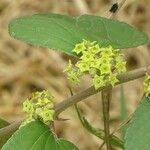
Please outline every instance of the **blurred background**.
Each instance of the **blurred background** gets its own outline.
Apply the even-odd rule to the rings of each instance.
[[[26,115],[22,111],[22,103],[33,91],[47,89],[55,96],[55,102],[57,103],[70,96],[68,85],[72,86],[74,93],[78,92],[90,86],[88,83],[88,76],[82,79],[80,87],[73,86],[69,84],[63,71],[68,61],[69,57],[63,54],[48,49],[35,47],[16,40],[11,38],[8,33],[8,24],[13,18],[24,15],[29,15],[42,12],[50,12],[63,14],[67,14],[73,16],[77,16],[85,13],[88,14],[92,14],[100,16],[109,17],[110,15],[109,10],[116,0],[0,0],[0,117],[11,122],[21,118]],[[111,104],[111,130],[117,127],[121,121],[134,111],[140,100],[143,94],[143,79],[138,79],[118,86],[113,89],[113,96]],[[64,137],[70,140],[78,146],[80,150],[97,150],[100,145],[101,145],[102,141],[87,132],[82,126],[73,107],[71,107],[62,113],[60,117],[70,119],[67,121],[56,121],[56,132],[59,137]],[[118,20],[126,22],[145,32],[150,36],[150,0],[127,0],[123,7],[116,16]],[[100,94],[98,94],[79,103],[79,105],[87,119],[97,128],[103,128],[103,124]],[[127,66],[129,70],[148,65],[150,62],[149,55],[150,57],[150,43],[148,44],[137,48],[129,49],[123,51],[127,60]],[[120,132],[116,135],[120,136]]]

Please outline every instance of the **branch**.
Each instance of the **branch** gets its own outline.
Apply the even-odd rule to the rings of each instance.
[[[18,128],[22,121],[16,121],[11,124],[5,127],[0,129],[0,138],[1,144],[4,144],[11,136]]]
[[[94,90],[96,89],[92,86],[85,90],[72,96],[67,99],[66,99],[63,101],[55,105],[55,109],[56,113],[55,116],[56,116],[66,109],[70,106],[79,102],[86,98],[95,94],[99,92],[104,89],[109,88],[107,89],[111,88],[111,86],[107,86],[103,87],[98,90]],[[121,75],[118,77],[119,81],[117,84],[117,85],[120,84],[136,79],[143,77],[146,73],[148,71],[150,71],[150,66],[146,67],[144,67],[130,71]]]
[[[110,86],[103,87],[98,90],[95,90],[95,88],[93,86],[81,92],[76,94],[61,102],[55,105],[55,116],[56,118],[59,114],[70,106],[76,104],[76,103],[81,101],[86,98],[95,94],[99,92],[103,89],[109,89],[112,87]],[[146,73],[148,71],[150,71],[150,66],[146,67],[144,67],[130,71],[126,73],[119,76],[119,80],[120,82],[116,85],[120,84],[136,79],[143,77]],[[21,123],[21,121],[16,121],[18,122],[15,122],[10,125],[0,129],[0,139],[6,135],[13,132],[13,131],[17,130],[19,126]]]

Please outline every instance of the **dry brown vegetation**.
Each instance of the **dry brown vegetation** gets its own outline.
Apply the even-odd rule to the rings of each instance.
[[[38,0],[0,0],[0,116],[10,121],[11,122],[25,115],[21,111],[22,107],[21,105],[25,98],[29,96],[33,91],[47,89],[56,97],[56,102],[59,102],[70,95],[68,88],[68,83],[62,71],[67,63],[68,57],[63,55],[60,53],[47,49],[35,47],[18,41],[13,39],[9,36],[7,27],[10,20],[17,16],[28,15],[41,12],[51,12],[71,15],[76,16],[85,13],[108,17],[110,15],[108,11],[112,4],[117,1],[109,0]],[[97,150],[102,141],[88,133],[82,127],[73,108],[73,107],[64,112],[61,117],[70,119],[69,121],[61,122],[56,121],[56,130],[59,136],[68,138],[75,143],[82,150]],[[145,32],[150,36],[150,0],[127,0],[125,4],[118,14],[117,18],[130,24]],[[90,122],[96,127],[100,127],[103,128],[100,97],[100,93],[80,103],[80,106]],[[128,63],[128,68],[129,70],[150,64],[149,54],[150,44],[141,47],[125,50],[124,50]],[[143,92],[142,79],[123,84],[128,114],[134,111],[135,108],[140,100]],[[117,118],[119,114],[119,110],[120,86],[117,86],[114,90],[111,108],[111,118],[117,121],[112,121],[112,129],[116,127],[120,122],[114,118]],[[89,85],[87,84],[88,76],[82,80],[80,88],[74,86],[74,92],[84,89]]]

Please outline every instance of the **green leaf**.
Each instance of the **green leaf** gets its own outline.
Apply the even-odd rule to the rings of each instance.
[[[136,110],[130,123],[129,123],[127,131],[125,137],[125,150],[150,150],[150,98],[146,97],[144,97],[142,101]]]
[[[50,130],[46,125],[41,122],[37,121],[33,122],[32,122],[23,127],[16,132],[14,134],[7,142],[2,148],[2,150],[39,150],[74,150],[78,150],[78,149],[75,145],[70,142],[63,139],[57,139],[56,137]]]
[[[9,31],[10,35],[17,39],[24,41],[28,43],[40,46],[58,50],[61,50],[69,54],[70,54],[76,43],[78,43],[82,41],[83,37],[85,37],[85,35],[82,31],[78,31],[78,29],[75,22],[76,20],[71,17],[63,15],[53,14],[37,14],[39,15],[28,16],[22,17],[14,20],[10,23],[9,27]]]
[[[9,123],[1,118],[0,119],[0,129],[8,125],[9,125]]]
[[[109,19],[97,16],[88,15],[84,15],[78,18],[77,17],[77,22],[78,26],[82,27],[82,30],[87,32],[88,33],[90,38],[88,39],[98,41],[99,44],[103,46],[108,46],[110,45],[114,47],[115,48],[127,48],[136,47],[140,45],[142,45],[148,42],[148,38],[146,34],[137,30],[131,26],[124,22],[121,22],[113,19]]]
[[[73,54],[72,51],[75,45],[80,42],[84,39],[92,41],[96,41],[102,46],[106,46],[111,45],[115,48],[125,48],[136,47],[140,45],[146,44],[148,42],[148,38],[146,34],[142,32],[138,31],[129,25],[125,23],[114,20],[104,18],[96,16],[88,15],[83,15],[79,17],[71,17],[63,15],[57,14],[53,14],[39,14],[30,16],[26,16],[15,19],[9,24],[9,32],[11,36],[22,41],[35,45],[49,48],[62,51],[68,54]]]
[[[75,108],[81,123],[82,123],[83,127],[92,134],[99,138],[103,140],[105,139],[105,134],[104,130],[95,128],[91,125],[83,115],[81,112],[81,111],[77,106],[76,104],[75,107]],[[123,141],[121,140],[117,137],[113,135],[112,134],[111,141],[109,142],[115,146],[123,149]]]

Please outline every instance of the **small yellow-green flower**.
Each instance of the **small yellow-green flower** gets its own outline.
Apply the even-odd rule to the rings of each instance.
[[[77,61],[76,67],[80,68],[80,72],[82,73],[89,70],[89,66],[88,62],[79,61],[78,63]]]
[[[101,87],[105,86],[104,76],[101,76],[95,75],[93,79],[93,84],[96,90]]]
[[[64,71],[64,72],[68,72],[72,70],[73,66],[73,63],[72,65],[71,60],[69,60],[69,62],[67,66]]]
[[[53,117],[54,111],[55,110],[45,109],[45,107],[39,115],[40,119],[43,119],[41,120],[45,123],[49,121],[53,121]]]
[[[89,62],[90,69],[95,68],[95,69],[99,69],[101,64],[98,58],[95,58],[93,61]],[[90,71],[90,70],[89,69],[89,71]]]
[[[77,54],[78,54],[82,52],[86,49],[85,44],[83,41],[82,43],[76,44],[74,49],[72,50]]]
[[[107,64],[103,64],[100,66],[100,70],[101,74],[107,74],[111,73],[111,64],[109,64],[105,63]]]
[[[23,111],[27,113],[32,113],[34,110],[33,103],[29,100],[27,99],[23,104]]]
[[[49,100],[48,98],[39,98],[38,97],[37,102],[35,105],[40,107],[41,105],[41,107],[46,105],[51,102]]]
[[[109,81],[114,88],[114,85],[118,82],[120,81],[117,79],[117,74],[113,73],[115,74],[111,73],[109,76]]]
[[[70,70],[70,72],[67,72],[67,77],[71,82],[76,84],[79,83],[79,73],[74,69]]]
[[[94,56],[93,53],[89,52],[90,51],[87,51],[83,52],[81,57],[80,58],[81,60],[85,62],[92,61],[94,60]]]
[[[126,72],[126,62],[122,59],[117,59],[116,61],[116,65],[115,66],[116,70],[120,73]]]
[[[96,41],[91,42],[91,41],[83,39],[83,42],[86,48],[86,49],[95,45],[96,43]]]
[[[54,106],[53,101],[54,97],[47,91],[43,90],[45,91],[33,93],[31,97],[26,100],[25,101],[23,104],[23,111],[27,113],[27,117],[25,121],[22,123],[21,127],[32,121],[36,121],[34,120],[39,119],[45,123],[47,123],[51,121],[53,121],[53,116],[55,112],[54,110]]]
[[[107,48],[103,48],[102,53],[103,56],[107,58],[111,58],[109,57],[114,56],[113,48],[110,46],[106,49]]]
[[[104,64],[112,64],[110,63],[112,59],[113,58],[109,57],[108,58],[102,55],[98,60],[98,61],[101,65]]]
[[[89,48],[90,53],[93,54],[91,53],[95,54],[100,52],[101,50],[101,49],[97,43],[96,45],[94,45],[90,47]]]
[[[92,84],[94,85],[95,89],[97,89],[103,86],[110,85],[114,86],[118,81],[117,76],[121,73],[125,72],[126,70],[126,63],[124,60],[123,55],[119,49],[115,49],[111,46],[105,47],[101,47],[98,43],[97,45],[96,41],[91,42],[87,40],[84,40],[80,43],[76,44],[74,50],[73,50],[77,55],[80,54],[79,57],[79,61],[74,65],[73,66],[69,60],[69,64],[65,70],[66,73],[69,80],[73,81],[75,83],[79,83],[80,80],[78,79],[83,75],[88,74],[91,76],[92,80]]]

